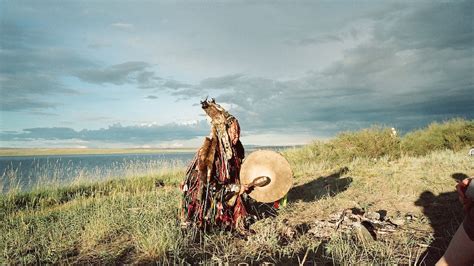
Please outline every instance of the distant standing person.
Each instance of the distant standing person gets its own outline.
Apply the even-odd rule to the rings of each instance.
[[[446,265],[474,265],[474,199],[470,193],[466,193],[468,189],[474,189],[473,178],[466,178],[457,184],[456,187],[460,200],[463,204],[465,213],[465,219],[454,235],[447,249],[442,257],[436,264],[437,266]]]

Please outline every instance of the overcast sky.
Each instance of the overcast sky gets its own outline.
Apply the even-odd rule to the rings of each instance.
[[[0,0],[0,147],[149,147],[198,146],[209,132],[209,125],[198,103],[207,96],[213,97],[240,120],[244,144],[271,145],[302,144],[317,138],[328,138],[344,130],[355,130],[377,124],[394,127],[402,132],[454,117],[474,118],[474,1],[311,1],[307,2],[241,1],[206,2],[192,1],[8,1]]]

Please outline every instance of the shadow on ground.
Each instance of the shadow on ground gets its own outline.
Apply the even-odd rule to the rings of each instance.
[[[428,218],[430,224],[433,230],[433,241],[421,257],[426,259],[424,261],[426,265],[434,265],[443,254],[456,230],[461,223],[463,218],[462,206],[458,199],[458,195],[454,188],[454,182],[453,184],[453,192],[442,193],[436,196],[430,191],[424,191],[415,203],[418,206],[422,206],[424,215]],[[468,177],[468,176],[462,173],[455,173],[451,176],[454,180],[458,181]]]
[[[343,167],[336,172],[328,176],[322,176],[316,179],[301,185],[296,186],[291,189],[288,194],[288,200],[292,202],[301,200],[305,202],[310,202],[315,201],[323,197],[328,195],[332,197],[336,195],[341,192],[345,191],[350,185],[352,181],[352,177],[346,177],[340,178],[350,170],[346,167]]]

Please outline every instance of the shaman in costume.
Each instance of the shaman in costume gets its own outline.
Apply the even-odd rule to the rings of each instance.
[[[256,201],[266,203],[274,202],[284,197],[291,187],[293,175],[289,164],[284,157],[273,151],[256,151],[249,155],[244,164],[242,164],[245,155],[243,146],[240,140],[240,127],[238,121],[213,100],[201,102],[202,107],[211,120],[211,131],[210,136],[205,138],[203,145],[197,152],[188,169],[182,186],[183,196],[181,212],[182,225],[205,230],[215,227],[226,229],[235,229],[242,233],[247,227],[246,219],[248,214],[249,201],[243,199],[247,194]]]
[[[240,185],[239,176],[241,164],[244,157],[244,149],[240,139],[240,127],[238,121],[212,99],[201,102],[202,107],[208,116],[212,119],[210,136],[205,138],[204,142],[187,170],[185,179],[182,185],[183,195],[181,219],[184,224],[198,227],[204,229],[214,227],[244,229],[244,220],[247,214],[241,195],[244,190]]]

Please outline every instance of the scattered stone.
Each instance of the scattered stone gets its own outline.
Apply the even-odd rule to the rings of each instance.
[[[375,212],[368,212],[363,216],[367,219],[372,220],[379,220],[381,219],[381,215],[379,213]]]
[[[407,213],[405,216],[405,219],[408,221],[413,221],[418,219],[416,215],[411,213]]]
[[[362,218],[361,216],[352,214],[348,214],[350,215],[346,215],[345,218],[347,219],[344,219],[352,222],[360,222]]]
[[[371,222],[367,221],[363,221],[362,223],[361,221],[362,226],[364,226],[368,231],[373,239],[373,240],[377,240],[377,236],[376,227]]]
[[[385,221],[387,216],[387,211],[385,210],[378,210],[377,212],[380,216],[380,220],[383,221]]]
[[[358,215],[364,215],[365,211],[362,209],[358,207],[354,207],[350,209],[349,209],[353,214]]]
[[[315,221],[314,226],[309,229],[307,233],[311,234],[318,238],[325,239],[327,239],[331,237],[334,233],[336,229],[336,225],[337,224],[326,221],[322,220],[324,221]]]
[[[335,222],[340,220],[342,215],[342,213],[333,213],[335,214],[331,214],[329,217],[329,221],[335,221]]]
[[[372,235],[369,231],[363,224],[359,223],[355,223],[354,222],[352,231],[356,237],[359,242],[366,244],[371,243],[375,240]]]
[[[362,212],[357,209],[353,208],[341,211],[330,215],[328,220],[316,220],[310,224],[304,223],[296,225],[290,225],[287,220],[283,220],[283,225],[280,230],[280,239],[282,243],[286,243],[304,234],[309,234],[319,239],[330,239],[336,233],[346,233],[354,235],[359,241],[366,244],[378,240],[381,235],[387,235],[396,231],[397,227],[401,226],[417,217],[410,213],[404,216],[400,214],[395,218],[388,218],[387,211],[381,210],[374,212]]]
[[[393,218],[388,221],[397,226],[401,226],[405,224],[405,219],[401,218],[402,217],[396,217],[398,218]]]

